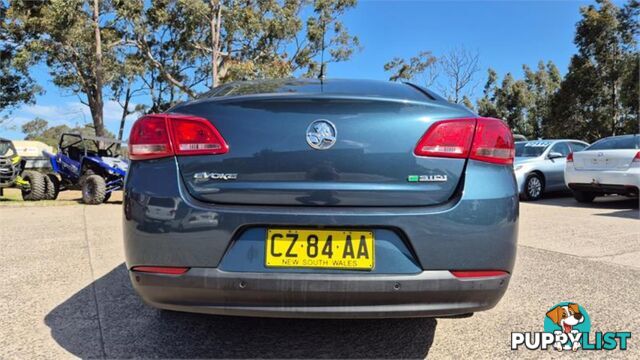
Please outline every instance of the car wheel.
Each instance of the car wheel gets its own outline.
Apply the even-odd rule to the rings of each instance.
[[[534,173],[527,176],[525,183],[523,200],[534,201],[541,199],[544,192],[544,181],[539,174]]]
[[[59,193],[60,185],[60,181],[56,175],[52,174],[48,174],[44,176],[45,184],[45,189],[46,189],[44,198],[47,200],[56,200]]]
[[[592,203],[596,196],[596,194],[592,192],[580,191],[573,191],[573,195],[576,201],[580,202],[581,203]]]
[[[23,200],[28,201],[36,201],[45,199],[46,184],[45,180],[44,175],[40,173],[35,171],[31,171],[27,170],[22,173],[22,177],[25,181],[29,183],[29,189],[22,189],[22,196]]]
[[[90,204],[94,205],[103,203],[106,195],[106,185],[105,181],[101,176],[97,175],[88,175],[84,180],[82,184],[82,199],[85,204]]]

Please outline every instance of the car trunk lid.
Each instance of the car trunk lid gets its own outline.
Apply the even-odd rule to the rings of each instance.
[[[439,204],[448,201],[454,194],[462,176],[466,159],[414,156],[415,145],[428,128],[437,120],[467,117],[474,115],[464,109],[441,102],[416,102],[364,97],[279,95],[275,96],[255,96],[209,101],[197,101],[171,110],[176,113],[201,117],[211,121],[229,146],[229,152],[219,155],[177,156],[178,165],[186,188],[192,196],[202,201],[223,204],[337,206],[419,206]],[[313,149],[307,138],[310,124],[320,119],[334,125],[337,133],[334,145],[326,149]]]
[[[631,150],[617,149],[615,150],[590,150],[577,152],[573,154],[574,160],[574,166],[576,170],[627,170],[631,165],[638,150]]]

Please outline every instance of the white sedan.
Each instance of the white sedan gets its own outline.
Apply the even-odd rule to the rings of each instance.
[[[632,196],[638,196],[640,185],[640,134],[603,138],[582,151],[570,154],[567,158],[564,177],[566,184],[573,192],[575,199],[579,202],[592,202],[595,197],[607,194],[616,194]]]

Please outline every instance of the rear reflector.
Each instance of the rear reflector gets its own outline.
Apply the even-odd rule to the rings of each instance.
[[[640,162],[640,151],[638,152],[637,152],[633,160],[633,162]]]
[[[130,160],[139,160],[161,158],[176,155],[214,155],[226,153],[230,148],[217,130],[207,119],[191,116],[168,114],[158,114],[156,115],[147,115],[134,122],[129,139]]]
[[[164,274],[173,275],[180,275],[185,273],[190,269],[187,267],[167,267],[145,266],[132,267],[132,271],[148,273]]]
[[[469,158],[485,162],[500,164],[512,164],[515,153],[515,147],[513,137],[507,125],[499,119],[485,118],[470,119],[462,119],[438,121],[431,126],[419,141],[414,151],[414,155],[434,157]]]
[[[508,275],[509,274],[505,271],[484,270],[470,271],[464,270],[466,271],[450,271],[455,277],[468,279],[469,278],[477,278],[492,277]]]
[[[574,161],[573,152],[570,152],[567,157],[566,160],[566,162],[572,162]]]

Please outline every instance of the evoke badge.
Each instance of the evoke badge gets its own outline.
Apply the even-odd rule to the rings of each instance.
[[[408,182],[444,182],[448,181],[447,175],[441,175],[435,174],[437,175],[409,175],[407,179]]]
[[[238,174],[236,173],[216,173],[210,172],[212,173],[204,172],[198,172],[200,173],[195,173],[193,177],[196,181],[215,180],[236,180]]]

